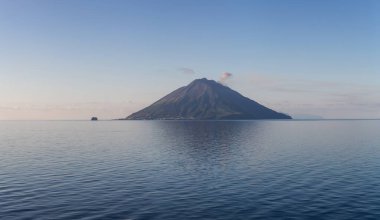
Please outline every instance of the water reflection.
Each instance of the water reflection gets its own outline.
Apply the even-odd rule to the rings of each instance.
[[[239,163],[246,155],[247,151],[256,151],[260,149],[261,145],[252,145],[252,143],[261,143],[253,141],[259,137],[264,124],[260,122],[234,121],[158,121],[153,125],[161,131],[161,135],[165,143],[166,150],[173,154],[173,158],[181,158],[180,164],[189,164],[188,159],[192,161],[191,166],[197,165],[211,167],[219,165],[223,166],[234,163]]]

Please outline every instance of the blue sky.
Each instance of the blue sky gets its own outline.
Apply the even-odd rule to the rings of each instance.
[[[380,1],[321,0],[315,1],[293,0],[231,1],[213,0],[186,0],[84,1],[0,0],[0,119],[87,119],[95,114],[100,118],[120,118],[140,109],[180,86],[186,85],[194,79],[204,77],[217,80],[225,71],[234,74],[226,82],[228,86],[257,101],[279,111],[291,114],[307,114],[318,115],[328,118],[380,118],[380,29]]]

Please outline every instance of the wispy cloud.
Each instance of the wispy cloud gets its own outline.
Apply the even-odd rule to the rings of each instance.
[[[380,117],[380,88],[370,84],[352,83],[354,82],[347,83],[340,81],[309,80],[302,78],[279,76],[268,74],[260,74],[254,73],[245,82],[252,94],[252,98],[257,98],[259,102],[285,112],[299,114],[299,113],[323,115],[326,118],[359,118]]]
[[[33,119],[31,120],[40,119],[87,119],[93,116],[97,116],[101,119],[114,119],[124,117],[145,106],[146,104],[132,101],[126,101],[124,102],[86,102],[64,103],[47,103],[27,102],[29,103],[22,102],[4,103],[0,105],[0,120],[9,119]]]
[[[190,75],[196,74],[196,71],[194,69],[185,67],[180,68],[178,69],[181,73],[185,74]]]

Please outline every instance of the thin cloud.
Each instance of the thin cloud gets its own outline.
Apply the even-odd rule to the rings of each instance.
[[[380,89],[374,85],[357,83],[349,83],[338,81],[309,80],[304,78],[300,78],[288,77],[280,75],[278,76],[270,74],[259,74],[255,73],[250,75],[250,78],[246,81],[252,90],[252,92],[259,101],[281,111],[289,113],[315,114],[324,116],[326,118],[370,118],[379,117],[380,113],[379,107],[380,105]],[[287,103],[282,103],[281,100],[287,100]]]
[[[178,69],[181,73],[188,75],[192,75],[196,74],[196,71],[195,70],[190,68],[183,67]]]

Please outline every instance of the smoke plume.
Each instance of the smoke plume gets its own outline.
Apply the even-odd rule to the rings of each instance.
[[[221,84],[225,84],[228,79],[232,77],[233,74],[228,72],[224,72],[221,76],[219,81]]]

